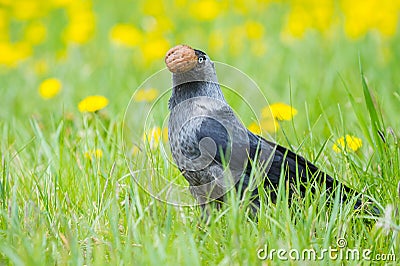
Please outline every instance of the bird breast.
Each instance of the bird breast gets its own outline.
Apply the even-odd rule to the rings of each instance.
[[[200,155],[199,149],[199,145],[196,134],[200,127],[203,120],[207,117],[211,117],[217,108],[216,104],[211,101],[209,97],[195,97],[184,101],[175,106],[171,111],[168,126],[168,137],[170,144],[172,156],[180,169],[197,169],[199,168],[189,164],[195,164],[194,159]]]

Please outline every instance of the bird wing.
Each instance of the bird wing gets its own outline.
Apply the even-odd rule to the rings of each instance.
[[[284,172],[287,179],[292,180],[299,176],[302,182],[309,182],[309,179],[316,176],[323,176],[329,184],[335,180],[327,174],[318,169],[315,165],[307,160],[303,157],[284,147],[280,145],[266,140],[260,136],[254,134],[249,131],[249,135],[251,135],[251,138],[255,139],[264,144],[263,146],[269,146],[274,147],[275,152],[272,158],[272,162],[267,174],[269,178],[273,184],[278,184],[281,173],[283,167]]]
[[[318,183],[326,182],[327,189],[331,189],[334,185],[335,181],[332,177],[318,169],[315,165],[299,155],[284,147],[269,141],[258,135],[256,135],[246,129],[228,106],[225,106],[213,111],[212,116],[203,118],[196,132],[197,143],[206,138],[212,139],[216,146],[204,149],[212,155],[214,161],[220,164],[228,163],[235,166],[239,169],[243,164],[247,163],[247,158],[254,162],[255,161],[265,168],[269,183],[278,186],[281,175],[282,169],[287,180],[294,182],[297,178],[303,183],[308,183],[315,178]],[[248,163],[246,167],[246,176],[250,176],[254,164]],[[217,146],[217,152],[214,150]]]
[[[226,128],[220,120],[212,117],[204,117],[202,120],[198,129],[196,132],[196,137],[197,143],[206,138],[210,138],[214,142],[216,146],[216,152],[214,156],[214,160],[219,163],[222,163],[224,158],[228,152],[228,148],[230,141],[230,137],[228,132]],[[210,150],[207,151],[211,154],[214,153]]]
[[[262,137],[249,132],[252,138],[259,141],[265,145],[267,145],[275,147],[275,151],[267,173],[266,173],[270,184],[274,185],[278,185],[281,177],[282,170],[286,180],[293,184],[300,180],[300,191],[298,192],[304,193],[306,188],[306,184],[314,182],[320,185],[325,184],[326,191],[328,194],[335,193],[337,187],[341,185],[342,190],[346,193],[341,193],[340,196],[342,201],[346,200],[348,195],[359,195],[355,191],[336,180],[329,175],[318,168],[312,163],[301,156],[282,146],[266,140]],[[358,208],[362,203],[359,198],[356,203],[355,208]]]
[[[205,138],[210,139],[216,145],[207,150],[207,144],[204,150],[211,154],[214,163],[221,166],[227,163],[232,171],[238,188],[239,183],[243,189],[254,183],[250,179],[255,161],[265,171],[263,176],[264,186],[270,185],[277,187],[282,176],[294,187],[298,184],[300,189],[299,193],[304,193],[308,184],[313,183],[321,185],[325,184],[326,191],[330,196],[340,184],[345,193],[340,192],[340,196],[342,201],[346,200],[347,196],[357,194],[354,190],[340,183],[329,175],[319,169],[312,163],[303,157],[284,147],[275,143],[268,141],[262,137],[254,134],[246,129],[230,108],[229,106],[224,106],[214,111],[213,109],[212,116],[207,116],[202,119],[196,133],[196,139],[198,143]],[[357,208],[363,203],[358,199],[354,207]],[[239,177],[241,182],[237,182]],[[214,151],[217,146],[217,152]]]

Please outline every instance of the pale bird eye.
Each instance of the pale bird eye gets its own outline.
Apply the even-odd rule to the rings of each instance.
[[[199,64],[203,63],[204,59],[203,57],[199,57],[198,59],[198,63],[201,63]]]

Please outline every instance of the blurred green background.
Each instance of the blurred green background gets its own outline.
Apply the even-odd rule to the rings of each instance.
[[[0,0],[0,140],[1,158],[0,183],[0,264],[132,264],[220,264],[224,265],[260,263],[255,252],[261,246],[292,248],[327,247],[344,235],[350,247],[371,248],[374,253],[399,253],[399,217],[392,211],[398,202],[397,187],[400,165],[399,153],[400,67],[399,0],[313,0],[271,1],[213,0],[197,1],[175,0],[132,1],[70,0]],[[141,125],[145,108],[149,108],[160,94],[168,88],[137,88],[148,77],[164,67],[164,56],[169,47],[182,43],[204,51],[214,60],[229,64],[244,72],[258,84],[268,101],[287,114],[291,105],[297,114],[289,110],[289,119],[272,118],[279,126],[258,128],[246,121],[251,128],[264,134],[275,133],[275,139],[284,146],[291,147],[340,180],[360,191],[365,189],[377,200],[382,211],[382,219],[370,226],[352,212],[351,204],[327,210],[322,197],[294,201],[293,206],[286,206],[284,201],[264,207],[257,224],[247,220],[243,209],[235,209],[235,203],[225,210],[225,216],[215,213],[216,222],[205,229],[196,223],[201,219],[197,208],[176,208],[156,200],[140,189],[129,175],[125,159],[132,163],[133,171],[152,183],[158,176],[153,167],[185,183],[176,168],[170,166],[157,148],[159,142],[166,144],[165,129],[158,124],[144,138]],[[122,139],[124,112],[135,90],[129,119],[140,124]],[[347,135],[354,136],[355,142],[347,143],[349,149],[333,150],[334,145],[346,146]],[[366,79],[364,91],[359,67],[362,66]],[[152,143],[145,149],[145,139]],[[127,142],[130,149],[121,150]]]
[[[103,1],[53,0],[49,1],[23,0],[15,1],[1,0],[0,5],[0,50],[1,92],[5,101],[0,110],[2,118],[16,113],[26,115],[45,111],[60,112],[64,111],[77,112],[76,104],[87,94],[104,94],[110,101],[111,110],[117,113],[121,104],[142,81],[155,71],[164,67],[163,60],[166,51],[175,44],[184,43],[205,51],[215,60],[233,65],[251,76],[262,89],[268,92],[271,101],[288,101],[289,79],[291,79],[295,105],[303,105],[303,101],[318,99],[327,108],[342,100],[343,90],[338,78],[338,73],[343,76],[357,94],[359,55],[368,78],[377,89],[382,100],[393,97],[394,87],[399,84],[398,71],[399,52],[398,39],[398,17],[400,1],[383,0],[351,1],[318,1],[308,0],[286,1],[184,1],[132,1],[118,0],[111,3]],[[37,92],[39,85],[45,78],[58,78],[62,84],[62,89],[55,99],[43,102]],[[398,104],[389,101],[390,110],[399,111]]]

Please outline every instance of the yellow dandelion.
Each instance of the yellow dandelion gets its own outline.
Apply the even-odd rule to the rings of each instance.
[[[190,7],[190,12],[193,17],[198,20],[207,21],[217,18],[220,13],[222,8],[220,3],[214,0],[205,0],[203,1],[197,1],[193,3]]]
[[[361,37],[367,33],[368,31],[368,27],[359,22],[359,20],[346,17],[346,20],[344,26],[345,32],[348,38],[349,37],[351,39],[357,39]]]
[[[339,153],[343,151],[347,151],[347,152],[351,151],[355,152],[356,151],[362,147],[362,141],[360,138],[353,136],[347,135],[344,137],[342,137],[336,140],[332,147],[333,150],[337,153]]]
[[[399,17],[398,11],[400,6],[398,2],[396,8],[396,3],[392,3],[397,1],[387,1],[386,3],[381,5],[382,6],[381,11],[379,15],[377,15],[376,22],[376,27],[382,35],[386,36],[388,37],[393,36],[396,34]]]
[[[230,2],[231,8],[236,12],[242,15],[248,15],[252,8],[253,7],[255,7],[251,4],[249,4],[249,2],[241,0],[234,0]],[[259,4],[262,4],[261,1],[256,2]],[[260,5],[259,7],[261,7]]]
[[[296,38],[302,38],[304,35],[307,29],[309,29],[312,25],[312,18],[307,9],[301,6],[294,6],[296,7],[292,8],[291,12],[287,14],[287,21],[283,31],[286,34],[288,34]]]
[[[261,39],[264,33],[264,27],[261,23],[254,21],[247,21],[245,25],[245,27],[248,39],[256,40]]]
[[[158,38],[151,39],[147,41],[141,45],[141,50],[146,63],[150,63],[157,60],[164,58],[165,54],[168,50],[170,48],[170,44],[169,43],[165,38],[161,37],[156,37]]]
[[[62,83],[58,79],[54,78],[50,78],[45,80],[39,85],[39,87],[38,91],[40,96],[44,99],[50,99],[56,96],[60,91],[62,87]]]
[[[26,41],[34,45],[37,45],[44,42],[46,38],[47,33],[47,29],[45,25],[43,23],[37,22],[35,23],[33,23],[27,26],[24,33],[24,37]]]
[[[168,128],[166,127],[164,128],[163,129],[162,134],[162,138],[164,142],[167,142],[168,140]]]
[[[298,111],[294,108],[284,103],[275,103],[265,107],[262,111],[262,115],[263,117],[267,117],[271,114],[275,119],[280,120],[290,120],[296,115]]]
[[[352,39],[356,39],[365,35],[369,31],[376,28],[383,36],[393,36],[396,32],[398,23],[398,1],[371,1],[355,0],[353,1],[342,1],[341,8],[345,18],[344,25],[345,32],[348,37]]]
[[[5,65],[9,67],[15,67],[21,61],[28,58],[32,53],[32,49],[31,45],[25,42],[12,43],[6,42],[0,42],[0,65]]]
[[[157,148],[159,144],[161,139],[162,139],[162,131],[160,127],[153,127],[143,134],[143,140],[147,146],[148,144],[151,149]]]
[[[4,9],[0,9],[0,42],[7,41],[9,41],[9,23],[10,25],[8,14]],[[0,2],[1,4],[1,0]]]
[[[280,127],[279,123],[278,122],[275,118],[271,117],[269,118],[263,118],[260,123],[261,125],[262,130],[266,132],[273,133],[277,131]]]
[[[279,128],[280,127],[278,121],[271,116],[269,117],[263,117],[259,123],[253,122],[248,126],[248,130],[249,130],[255,134],[260,135],[263,133],[261,132],[267,132],[272,133],[276,132]]]
[[[321,32],[329,32],[330,29],[332,25],[336,18],[335,13],[335,5],[334,1],[326,1],[322,2],[321,0],[321,2],[315,5],[312,10],[313,27],[317,29]]]
[[[20,0],[16,1],[13,1],[12,5],[13,17],[14,18],[18,20],[24,21],[29,20],[40,17],[41,16],[46,12],[46,8],[43,8],[43,4],[41,1],[27,0]]]
[[[164,4],[164,1],[160,0],[154,0],[150,1],[144,1],[142,9],[143,13],[144,14],[149,15],[155,17],[164,15],[166,12]]]
[[[53,7],[58,8],[66,7],[66,6],[70,5],[73,0],[51,0],[50,3],[51,3]]]
[[[64,32],[64,37],[66,41],[78,44],[83,44],[89,41],[93,35],[95,30],[95,15],[90,9],[86,10],[77,10],[73,12],[69,12],[69,19],[70,21],[66,28]]]
[[[159,94],[157,89],[153,88],[148,88],[150,89],[140,89],[135,93],[134,97],[134,101],[139,102],[150,102],[154,100],[158,95]]]
[[[109,102],[107,98],[103,96],[97,95],[93,95],[95,96],[89,96],[85,98],[80,102],[79,101],[78,107],[79,111],[83,113],[84,112],[95,112],[100,110],[104,108],[108,105]]]
[[[160,141],[167,142],[168,140],[168,128],[165,128],[161,129],[161,128],[156,126],[156,127],[151,128],[146,132],[143,135],[143,141],[147,144],[148,144],[151,149],[158,147]]]
[[[129,47],[134,47],[138,45],[142,40],[142,34],[135,26],[128,24],[117,24],[111,29],[110,34],[110,38],[113,43],[124,46]]]
[[[90,160],[92,160],[94,158],[98,159],[102,157],[103,155],[103,151],[100,149],[94,149],[96,150],[91,150],[87,151],[84,153],[84,157]]]
[[[260,135],[262,132],[261,128],[259,124],[255,122],[253,122],[248,126],[248,130],[255,134]]]

